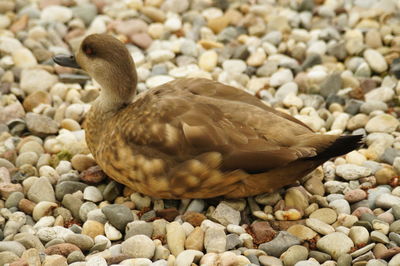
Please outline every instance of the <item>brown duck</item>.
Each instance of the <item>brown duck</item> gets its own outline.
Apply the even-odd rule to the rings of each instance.
[[[102,34],[94,34],[85,38],[75,56],[58,55],[53,58],[56,63],[63,66],[81,68],[99,83],[102,89],[100,95],[94,102],[86,118],[86,139],[89,148],[100,167],[112,178],[136,191],[158,198],[207,198],[221,196],[233,198],[250,196],[275,190],[298,180],[332,157],[339,156],[359,147],[362,136],[344,136],[316,134],[307,126],[295,118],[269,107],[255,97],[242,90],[210,80],[197,78],[178,79],[149,90],[136,96],[137,77],[134,62],[124,44],[110,35]]]

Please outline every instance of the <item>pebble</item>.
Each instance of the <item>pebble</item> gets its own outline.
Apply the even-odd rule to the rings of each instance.
[[[388,66],[384,58],[381,53],[380,54],[377,50],[371,49],[366,49],[363,54],[366,61],[367,61],[370,66],[372,70],[378,73],[381,73],[387,70],[388,68]]]
[[[167,240],[168,245],[171,252],[174,256],[178,256],[184,249],[185,239],[186,239],[186,235],[182,226],[179,222],[174,222],[167,224],[166,228]]]
[[[220,203],[213,212],[210,217],[211,218],[216,221],[225,226],[230,225],[228,224],[238,225],[240,222],[240,212],[234,209],[228,205],[224,203]]]
[[[196,250],[186,250],[182,252],[176,257],[175,264],[178,265],[187,266],[191,266],[192,264],[198,262],[203,255],[204,255],[203,252]]]
[[[390,133],[396,130],[396,129],[400,124],[400,122],[395,118],[394,117],[387,114],[381,114],[376,116],[369,120],[365,127],[366,131],[371,133],[376,132],[381,132]]]
[[[332,233],[327,235],[318,240],[317,244],[317,248],[322,251],[327,253],[337,260],[342,254],[345,254],[349,252],[354,245],[351,239],[346,235],[340,232],[334,232]]]
[[[327,224],[331,224],[335,222],[337,218],[337,214],[333,209],[329,208],[321,208],[316,210],[312,213],[311,213],[309,217],[317,219]]]
[[[44,177],[39,177],[41,178],[36,179],[33,183],[28,191],[27,196],[28,199],[36,203],[38,203],[42,201],[54,202],[56,201],[55,197],[55,193],[51,184],[48,178]]]
[[[346,180],[356,180],[362,177],[365,177],[371,174],[371,172],[368,168],[361,166],[349,164],[341,164],[343,165],[338,165],[336,168],[336,174]]]
[[[121,250],[123,254],[130,256],[134,258],[152,258],[154,255],[155,249],[155,245],[153,241],[148,237],[144,235],[135,235],[122,242],[121,246],[122,250]]]
[[[226,247],[226,237],[225,233],[222,229],[216,228],[209,228],[205,231],[204,240],[204,246],[208,254],[209,253],[214,252],[218,253],[220,252],[224,252]]]
[[[365,227],[361,226],[353,226],[350,228],[349,235],[349,236],[355,245],[366,244],[369,242],[369,233],[367,229]]]
[[[21,73],[21,75],[20,86],[22,90],[29,94],[33,93],[39,90],[43,90],[46,91],[58,81],[57,77],[56,76],[51,74],[44,70],[40,69],[24,69]]]
[[[134,219],[131,210],[127,207],[123,205],[117,204],[111,204],[113,205],[108,205],[102,208],[102,210],[105,215],[110,223],[119,230],[125,230],[126,225]]]
[[[264,243],[259,246],[259,250],[260,249],[264,251],[268,254],[273,256],[278,257],[290,247],[294,245],[299,245],[300,243],[300,239],[296,237],[285,231],[280,231],[276,237],[272,240],[270,242]]]
[[[335,232],[335,229],[331,226],[318,219],[312,218],[310,218],[306,220],[306,225],[315,231],[323,235],[327,235],[332,233]]]
[[[280,257],[281,260],[283,261],[284,265],[294,265],[298,262],[304,260],[306,260],[308,257],[308,250],[306,247],[298,245],[294,245],[287,249]]]

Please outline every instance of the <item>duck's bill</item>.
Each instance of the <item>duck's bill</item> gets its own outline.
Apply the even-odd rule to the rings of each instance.
[[[77,68],[81,68],[77,62],[76,61],[75,57],[72,55],[57,55],[53,57],[53,61],[58,64],[65,67]]]

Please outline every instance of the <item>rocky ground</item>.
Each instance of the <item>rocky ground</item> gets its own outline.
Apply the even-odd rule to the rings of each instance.
[[[395,60],[400,54],[400,3],[395,0],[250,0],[246,1],[212,0],[1,0],[0,9],[0,265],[158,265],[273,265],[315,266],[345,265],[391,266],[400,265],[400,141],[399,120],[400,84],[394,75],[400,76],[400,64]],[[131,191],[108,179],[96,165],[85,144],[82,123],[91,101],[99,95],[99,86],[84,73],[54,65],[51,56],[76,49],[83,37],[89,33],[111,33],[126,43],[137,65],[140,92],[179,77],[205,77],[241,88],[261,98],[267,103],[296,117],[318,132],[333,134],[365,134],[365,147],[326,163],[296,186],[285,188],[275,193],[237,200],[171,200],[153,199]]]

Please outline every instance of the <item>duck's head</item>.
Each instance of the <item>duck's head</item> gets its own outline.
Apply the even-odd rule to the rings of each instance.
[[[53,57],[54,62],[62,66],[68,67],[79,68],[84,70],[94,79],[99,83],[102,89],[99,99],[105,104],[110,105],[109,108],[118,108],[118,106],[123,105],[130,102],[134,96],[137,82],[137,78],[135,66],[132,58],[129,52],[123,43],[111,36],[106,34],[93,34],[86,37],[82,42],[75,56],[73,55],[57,55]]]

